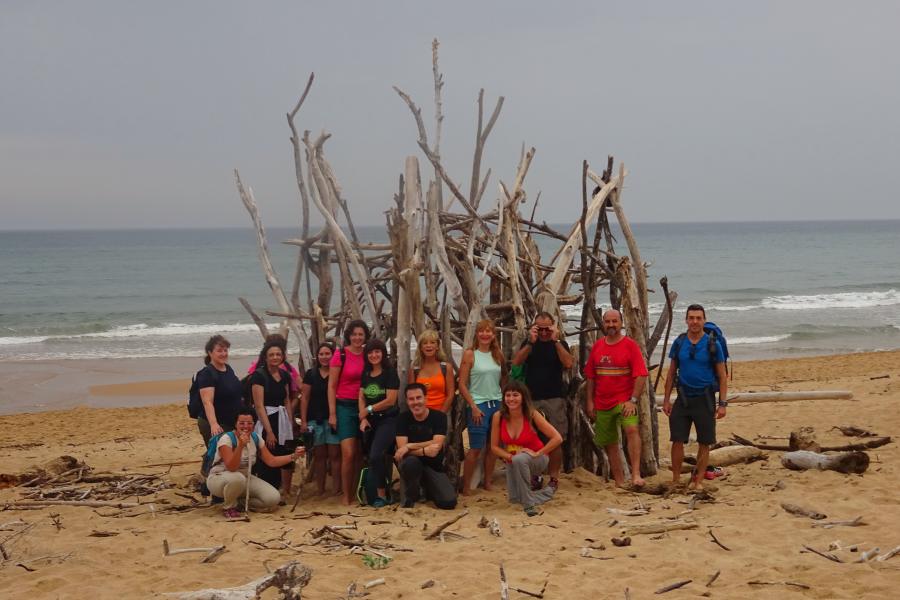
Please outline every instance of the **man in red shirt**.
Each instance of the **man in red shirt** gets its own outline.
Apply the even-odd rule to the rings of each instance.
[[[584,374],[587,380],[586,411],[594,422],[595,432],[594,442],[598,446],[605,447],[616,486],[621,487],[624,482],[624,473],[619,451],[619,426],[623,428],[627,437],[633,485],[638,487],[645,485],[640,473],[641,441],[638,426],[637,402],[646,384],[648,372],[643,356],[636,342],[623,334],[621,314],[616,310],[607,310],[603,316],[603,329],[606,335],[595,342],[585,366]]]

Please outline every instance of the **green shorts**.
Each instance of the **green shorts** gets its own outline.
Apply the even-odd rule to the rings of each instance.
[[[359,411],[357,403],[352,403],[338,399],[336,405],[337,436],[341,442],[346,439],[354,438],[359,435]]]
[[[619,439],[619,427],[637,426],[639,422],[637,411],[631,417],[623,417],[623,410],[624,404],[619,404],[614,407],[606,411],[597,410],[595,416],[595,421],[594,426],[595,430],[594,443],[599,447],[603,447],[609,445],[618,443]]]

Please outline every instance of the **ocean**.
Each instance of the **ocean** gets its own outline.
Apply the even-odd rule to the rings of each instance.
[[[231,339],[233,356],[250,356],[261,346],[258,332],[236,298],[243,295],[258,311],[274,305],[258,262],[254,231],[239,229],[92,231],[0,231],[0,361],[21,360],[201,356],[205,339],[217,332]],[[658,315],[665,303],[657,282],[664,274],[678,295],[673,335],[683,329],[683,309],[691,302],[705,305],[708,318],[724,328],[734,360],[894,349],[900,347],[900,221],[855,221],[847,222],[807,222],[668,224],[634,224],[633,229],[645,261],[650,262],[651,312]],[[274,263],[286,289],[291,285],[296,249],[278,242],[298,235],[296,228],[267,230]],[[358,228],[361,239],[386,242],[385,228],[380,226]],[[553,252],[550,244],[541,241],[545,258]]]

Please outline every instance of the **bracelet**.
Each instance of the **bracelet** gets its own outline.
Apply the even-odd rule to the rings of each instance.
[[[722,400],[718,401],[718,406],[723,408],[728,406],[728,402],[726,401],[720,401]]]

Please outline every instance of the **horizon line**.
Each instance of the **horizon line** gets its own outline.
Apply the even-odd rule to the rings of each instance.
[[[762,219],[725,221],[721,220],[651,221],[629,221],[633,225],[687,225],[691,224],[708,225],[798,223],[856,223],[900,221],[900,217],[874,217],[870,218],[799,219],[769,220]],[[146,227],[124,226],[120,227],[26,228],[0,229],[0,233],[24,233],[31,232],[35,233],[56,232],[104,232],[127,231],[161,231],[234,230],[253,230],[253,225],[226,225],[203,227],[161,226]],[[543,221],[547,226],[574,225],[577,221],[569,223],[565,222],[553,223]],[[267,230],[277,230],[292,229],[291,225],[266,227]],[[364,225],[354,223],[355,227],[382,227],[382,224]],[[325,224],[315,224],[319,228]],[[297,227],[299,233],[299,223]]]

